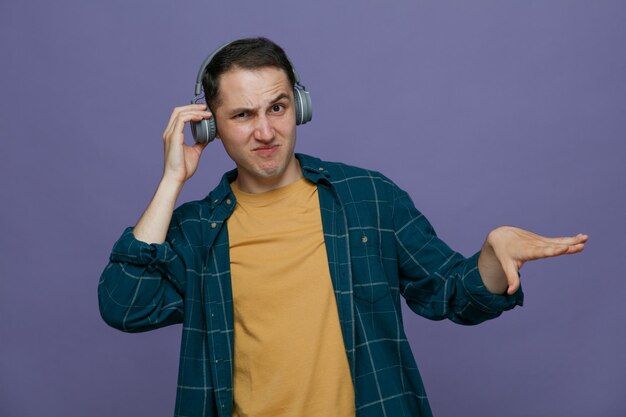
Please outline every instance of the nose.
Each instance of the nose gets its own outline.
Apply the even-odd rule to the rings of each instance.
[[[275,133],[270,121],[265,115],[262,115],[257,118],[257,121],[254,132],[254,137],[257,141],[268,142],[274,139],[274,135]]]

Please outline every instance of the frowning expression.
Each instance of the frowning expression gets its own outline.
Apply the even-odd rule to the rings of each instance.
[[[237,182],[240,189],[249,192],[262,192],[286,185],[302,177],[299,165],[294,155],[296,136],[296,128],[293,89],[285,72],[281,69],[273,67],[265,67],[252,70],[236,68],[222,74],[219,80],[219,105],[214,111],[218,128],[218,137],[222,140],[225,150],[238,168]]]

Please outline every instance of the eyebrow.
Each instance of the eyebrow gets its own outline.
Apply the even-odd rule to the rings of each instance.
[[[230,115],[236,115],[245,112],[249,112],[254,110],[253,108],[239,107],[240,108],[236,108],[229,112]],[[272,104],[284,99],[286,99],[291,102],[290,97],[287,93],[283,92],[284,93],[281,93],[270,101]]]

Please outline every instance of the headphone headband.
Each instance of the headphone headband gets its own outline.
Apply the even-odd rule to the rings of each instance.
[[[234,41],[231,41],[221,46],[215,50],[207,57],[203,61],[197,75],[196,80],[194,92],[194,96],[199,96],[202,91],[202,79],[207,67],[217,53],[230,44]]]
[[[197,96],[201,95],[202,91],[202,79],[205,73],[206,69],[214,57],[223,49],[236,41],[231,41],[221,46],[215,50],[208,56],[203,61],[197,75],[196,80],[194,91],[194,95]],[[286,59],[289,63],[295,79],[295,84],[301,87],[306,91],[306,87],[303,85],[301,83],[299,75],[289,57],[285,54]]]

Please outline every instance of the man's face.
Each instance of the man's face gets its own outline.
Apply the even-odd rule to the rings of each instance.
[[[219,136],[227,153],[236,164],[238,169],[237,184],[242,191],[257,193],[287,185],[301,177],[301,172],[294,154],[296,131],[294,100],[292,88],[287,76],[281,68],[265,67],[256,70],[235,69],[222,74],[219,81],[219,98],[220,104],[215,110],[215,114]]]

